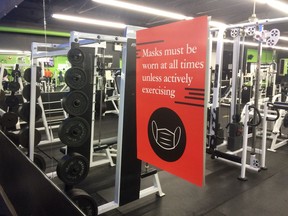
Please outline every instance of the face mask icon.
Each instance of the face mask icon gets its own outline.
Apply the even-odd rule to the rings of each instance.
[[[151,126],[153,137],[154,139],[157,144],[158,145],[162,148],[166,150],[172,150],[176,148],[180,141],[181,135],[181,128],[178,126],[174,131],[174,132],[169,130],[166,128],[158,128],[157,124],[153,119],[152,124],[152,128]]]

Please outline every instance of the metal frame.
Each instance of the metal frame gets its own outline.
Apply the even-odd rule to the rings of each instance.
[[[277,23],[286,22],[288,21],[288,16],[283,18],[270,19],[262,20],[257,21],[259,22],[230,25],[220,28],[214,28],[209,30],[212,32],[218,31],[218,35],[216,53],[216,69],[213,92],[213,103],[211,109],[210,122],[209,133],[208,135],[209,139],[209,143],[208,147],[215,147],[217,128],[216,129],[218,122],[217,122],[219,103],[219,95],[221,83],[221,72],[223,49],[223,34],[225,30],[235,28],[241,28],[249,26],[253,26],[266,25]],[[254,143],[250,148],[247,146],[247,142],[250,135],[248,135],[248,126],[247,124],[249,116],[249,102],[244,108],[242,115],[244,117],[244,125],[243,148],[238,151],[242,151],[242,155],[241,172],[240,179],[245,179],[245,173],[247,168],[257,171],[259,170],[258,168],[250,167],[250,165],[246,164],[247,156],[247,150],[252,150],[253,153],[260,152],[261,154],[261,166],[265,167],[266,150],[267,124],[266,119],[267,111],[267,107],[264,107],[264,124],[263,133],[265,133],[262,138],[262,150],[256,149]],[[235,107],[237,92],[236,80],[239,67],[240,41],[240,37],[234,38],[233,51],[233,73],[232,84],[231,103],[231,107],[230,120],[232,123],[232,118],[236,111]],[[258,57],[256,77],[256,91],[259,91],[259,77],[261,60],[262,50],[262,43],[259,41]],[[258,109],[258,97],[257,99],[258,92],[254,92],[256,93],[254,104]],[[233,164],[239,165],[238,163],[225,159],[218,158],[220,159]],[[226,146],[226,142],[225,142],[216,148]],[[255,139],[256,135],[255,129],[254,128],[253,139]],[[244,46],[242,46],[242,51],[241,55],[243,55],[243,50]],[[217,66],[219,66],[219,70],[217,72]],[[241,70],[243,67],[241,65]]]
[[[124,91],[126,82],[125,78],[127,57],[127,38],[121,37],[102,35],[93,34],[76,32],[72,32],[71,35],[70,42],[74,42],[78,41],[82,44],[87,44],[104,41],[111,42],[119,42],[123,43],[122,60],[121,82],[120,91],[120,99],[119,110],[124,110],[124,106],[125,96]],[[121,194],[120,187],[121,177],[122,145],[123,145],[122,140],[123,125],[124,113],[120,111],[119,116],[118,128],[117,149],[117,153],[116,172],[115,183],[114,200],[98,207],[98,214],[104,213],[119,207],[120,205],[120,192]],[[165,195],[162,190],[159,178],[158,173],[153,175],[154,182],[153,186],[147,188],[140,191],[139,197],[142,198],[149,195],[157,193],[161,197]],[[129,26],[131,27],[127,27],[126,32],[129,33],[130,38],[135,38],[135,34],[137,30],[141,29],[143,28],[133,27]],[[94,138],[94,126],[92,132]],[[91,148],[91,152],[95,151]],[[90,146],[93,148],[93,145]]]
[[[95,156],[99,155],[98,153],[94,153],[94,145],[93,147],[94,139],[95,115],[94,115],[96,111],[95,110],[96,88],[96,79],[97,77],[96,70],[94,70],[93,75],[93,82],[92,111],[92,115],[91,134],[90,141],[91,145],[90,154],[90,167],[96,166],[108,163],[112,166],[116,166],[115,165],[111,157],[116,155],[112,153],[113,150],[109,151],[111,150],[106,148],[104,153],[100,154],[100,156],[105,156],[108,158],[97,160],[98,161],[93,161],[93,156]],[[104,42],[109,42],[126,43],[128,38],[115,36],[96,34],[79,32],[75,31],[74,30],[71,34],[70,39],[70,43],[79,43],[79,45],[90,45],[99,43]],[[96,64],[96,57],[95,59],[95,66]],[[95,49],[95,52],[99,51]]]
[[[231,83],[232,89],[231,95],[230,110],[230,122],[233,122],[233,117],[237,112],[237,105],[236,107],[237,101],[237,94],[239,85],[238,80],[239,65],[240,47],[240,36],[239,36],[234,39],[233,48],[233,58],[232,81],[232,85]]]
[[[98,43],[102,41],[111,42],[119,42],[123,43],[123,55],[122,59],[123,65],[121,76],[120,103],[119,107],[120,110],[124,108],[124,94],[121,94],[121,92],[124,92],[125,82],[126,64],[127,38],[114,36],[102,35],[86,33],[77,32],[73,31],[75,32],[71,32],[70,42],[75,42],[81,45],[85,45],[89,44]],[[121,162],[122,134],[123,116],[124,116],[123,112],[119,112],[118,134],[118,138],[117,149],[118,147],[116,170],[115,187],[115,191],[114,200],[98,207],[98,212],[100,214],[119,207],[120,200]],[[32,45],[32,61],[33,70],[32,68],[31,87],[31,113],[35,113],[36,96],[36,87],[35,89],[36,81],[36,58],[47,56],[47,53],[39,52],[37,47],[58,48],[63,48],[62,45],[34,43]],[[149,187],[145,189],[141,190],[139,195],[141,199],[142,198],[148,195],[157,193],[160,196],[164,196],[160,183],[158,173],[153,175],[154,182],[153,186]],[[34,149],[33,146],[34,140],[34,136],[33,132],[35,128],[35,116],[30,114],[30,149],[33,150],[29,152],[29,157],[33,160]],[[91,166],[96,165],[93,162],[93,154],[94,150],[93,146],[94,132],[94,123],[95,119],[93,114],[92,118],[91,131],[91,154],[90,156]],[[68,50],[60,50],[49,52],[49,56],[63,55],[67,54]],[[95,93],[96,87],[94,82],[93,91],[93,101],[95,101]],[[96,104],[92,103],[92,112],[94,115],[95,109],[94,105]],[[130,34],[132,30],[135,32],[137,28],[133,28],[129,28]],[[106,154],[111,157],[114,154],[110,152]],[[95,72],[94,74],[94,80],[96,79]],[[96,164],[101,164],[101,161]],[[70,46],[64,46],[65,48]],[[106,164],[106,161],[102,162]],[[50,175],[53,176],[53,173]]]
[[[280,134],[280,129],[283,123],[284,118],[287,113],[287,111],[283,109],[281,109],[279,110],[280,116],[276,121],[273,128],[271,136],[269,138],[273,139],[272,140],[270,147],[271,148],[268,148],[269,151],[276,152],[276,148],[277,149],[287,144],[288,144],[288,137],[279,139],[280,138],[278,138]],[[287,98],[285,102],[288,102],[288,100]]]
[[[37,86],[36,77],[37,59],[43,57],[49,57],[63,55],[67,55],[68,52],[70,47],[68,46],[64,46],[60,44],[43,43],[39,43],[33,42],[31,46],[31,66],[32,64],[31,71],[31,88],[30,113],[35,113],[36,99],[36,84]],[[40,106],[42,110],[42,119],[44,127],[45,132],[47,137],[47,141],[41,141],[40,145],[41,144],[47,144],[57,142],[61,141],[60,140],[59,138],[54,139],[52,132],[53,126],[49,126],[47,120],[41,96],[37,99],[37,101]],[[33,160],[34,148],[34,135],[32,135],[33,132],[35,128],[35,117],[34,115],[30,115],[30,120],[29,124],[30,132],[30,139],[29,144],[30,142],[29,154],[30,159]],[[39,48],[49,48],[53,50],[48,52],[43,51],[39,51]],[[32,140],[31,136],[33,136]]]
[[[216,57],[215,76],[213,88],[213,100],[212,105],[210,109],[210,115],[208,139],[208,147],[215,147],[216,143],[215,144],[216,140],[217,126],[219,116],[220,92],[222,75],[221,73],[222,69],[223,53],[223,49],[224,45],[223,40],[223,36],[225,29],[224,28],[220,29],[219,28],[218,36],[216,52]]]

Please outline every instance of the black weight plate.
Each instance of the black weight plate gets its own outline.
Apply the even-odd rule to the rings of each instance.
[[[19,106],[19,99],[14,95],[10,95],[5,98],[5,102],[8,107],[14,107]]]
[[[27,68],[24,72],[24,78],[27,82],[31,82],[31,68]],[[41,69],[42,71],[41,67],[37,67],[36,73],[37,71],[36,78],[36,82],[40,82],[41,74]]]
[[[79,64],[83,63],[84,59],[84,54],[80,49],[76,48],[71,48],[73,49],[70,49],[67,55],[68,56],[68,60],[72,65]]]
[[[83,190],[76,188],[74,188],[69,191],[66,192],[67,196],[82,210],[85,215],[89,216],[93,216],[98,215],[98,207],[97,203],[88,193]]]
[[[65,111],[69,114],[75,116],[83,115],[87,110],[89,106],[89,99],[87,95],[84,92],[75,90],[77,91],[74,91],[70,92],[63,98],[62,103],[62,105]]]
[[[44,173],[46,169],[46,164],[45,160],[40,154],[36,153],[34,153],[34,161],[33,161],[37,167],[43,171]]]
[[[62,180],[65,184],[70,185],[74,185],[78,184],[84,180],[87,176],[89,171],[89,163],[86,157],[78,153],[73,152],[73,153],[63,156],[57,165],[57,170],[56,168],[57,175],[61,181]]]
[[[17,124],[18,120],[18,115],[16,113],[12,112],[7,112],[3,114],[1,118],[1,123],[3,127],[10,128],[14,127]]]
[[[75,89],[81,89],[86,86],[87,82],[87,78],[86,74],[82,69],[77,67],[73,67],[68,69],[65,74],[65,82],[70,88]]]
[[[29,147],[29,127],[25,127],[21,129],[19,133],[19,142],[23,147],[28,149]],[[41,139],[41,133],[36,129],[35,128],[34,135],[34,146],[36,146],[40,143]]]
[[[25,85],[22,91],[22,94],[25,99],[29,101],[30,101],[30,94],[31,86],[32,85],[29,84]],[[36,100],[40,95],[41,91],[39,86],[36,86]]]
[[[26,122],[29,122],[30,118],[30,103],[23,103],[22,106],[20,106],[18,110],[18,114],[21,119]],[[40,106],[37,104],[36,103],[35,116],[35,121],[37,121],[41,118],[42,114],[42,110]]]
[[[66,144],[69,147],[79,147],[86,142],[89,137],[90,130],[89,123],[84,119],[80,117],[75,117],[71,118],[66,119],[60,124],[58,132],[58,136],[62,143]]]
[[[15,92],[17,92],[20,88],[20,84],[17,82],[12,81],[11,83],[10,81],[8,87],[10,91]]]

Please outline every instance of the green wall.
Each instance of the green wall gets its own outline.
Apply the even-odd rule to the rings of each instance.
[[[256,63],[258,60],[258,50],[256,49],[247,49],[246,60],[247,62]],[[262,56],[261,63],[271,63],[273,59],[273,51],[267,50],[263,50],[262,52]]]
[[[53,57],[54,59],[54,67],[48,67],[52,72],[58,74],[59,70],[58,72],[58,65],[61,64],[67,64],[68,61],[67,56],[57,56]]]
[[[30,67],[31,62],[30,60],[30,56],[12,55],[4,54],[6,55],[2,54],[0,56],[0,64],[12,64],[13,66],[4,67],[7,69],[9,75],[10,74],[11,74],[15,64],[25,64],[30,65],[27,67]],[[54,58],[53,56],[54,62],[54,67],[47,67],[47,69],[51,70],[56,77],[58,77],[59,70],[58,69],[58,65],[61,64],[67,64],[68,62],[67,56],[55,56]],[[23,73],[26,68],[20,68],[21,73]],[[63,72],[65,72],[64,70]],[[63,74],[64,76],[64,73]]]
[[[3,64],[30,64],[30,56],[13,55],[6,55],[2,54],[1,56],[0,54],[0,63]]]

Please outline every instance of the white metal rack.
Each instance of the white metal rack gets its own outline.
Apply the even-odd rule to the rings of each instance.
[[[66,55],[69,49],[70,49],[70,45],[49,44],[39,43],[32,43],[32,62],[31,89],[31,114],[35,113],[36,96],[36,63],[36,59],[40,57],[54,56],[61,55]],[[122,62],[123,60],[123,66],[121,75],[121,79],[120,100],[120,111],[124,106],[124,94],[121,94],[121,92],[124,92],[125,81],[126,63],[127,38],[121,37],[86,33],[76,32],[71,32],[70,43],[75,42],[79,43],[80,45],[85,44],[85,45],[90,44],[97,43],[104,41],[122,43],[124,48]],[[121,170],[121,164],[122,132],[123,116],[124,114],[120,112],[119,117],[118,131],[117,152],[116,177],[115,184],[115,199],[112,201],[98,207],[99,214],[103,213],[116,208],[120,206],[120,192]],[[95,166],[109,162],[112,166],[112,156],[115,156],[115,151],[106,150],[106,152],[108,159],[104,159],[104,161],[93,162],[94,150],[93,144],[94,142],[94,136],[95,110],[96,85],[93,86],[93,93],[91,135],[91,140],[90,138],[91,145],[90,166]],[[148,195],[157,193],[160,196],[164,196],[160,182],[159,178],[158,173],[153,174],[153,186],[147,188],[140,191],[139,197],[142,198]],[[35,128],[35,115],[30,115],[30,138],[29,142],[30,148],[29,156],[31,160],[33,160],[34,148],[34,136],[33,132]],[[41,47],[52,48],[56,51],[42,52],[37,49]],[[129,27],[127,30],[128,33],[135,36],[135,30],[138,28]],[[94,84],[96,77],[96,70],[94,70]],[[56,173],[50,173],[49,176],[54,176]]]

